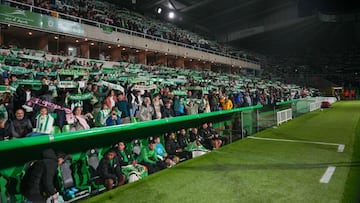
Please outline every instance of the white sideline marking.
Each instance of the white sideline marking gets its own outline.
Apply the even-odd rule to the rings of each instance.
[[[345,145],[341,144],[338,146],[338,152],[343,152],[345,147]]]
[[[345,145],[343,144],[332,143],[320,142],[305,141],[301,140],[297,140],[281,139],[268,138],[256,137],[250,136],[246,138],[248,138],[262,140],[275,141],[288,142],[303,143],[312,144],[327,145],[338,146],[338,152],[343,152],[345,147]]]
[[[325,172],[320,180],[320,183],[328,183],[330,180],[332,176],[335,171],[336,167],[334,166],[329,166]]]

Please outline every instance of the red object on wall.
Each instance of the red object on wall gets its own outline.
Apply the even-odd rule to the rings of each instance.
[[[321,104],[321,108],[329,108],[331,105],[329,101],[323,101]]]

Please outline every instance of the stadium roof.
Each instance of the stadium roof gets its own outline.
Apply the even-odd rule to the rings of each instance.
[[[227,42],[242,48],[263,52],[273,52],[275,51],[286,52],[290,49],[296,49],[306,46],[311,46],[317,49],[322,49],[323,45],[334,47],[343,47],[360,41],[359,25],[360,19],[360,2],[355,2],[335,0],[235,0],[128,0],[128,5],[132,6],[136,10],[149,15],[160,15],[155,12],[161,7],[163,12],[162,17],[167,18],[166,13],[170,11],[175,12],[176,17],[172,20],[167,19],[190,30],[201,31],[213,35],[218,41]],[[127,1],[121,1],[123,4]]]

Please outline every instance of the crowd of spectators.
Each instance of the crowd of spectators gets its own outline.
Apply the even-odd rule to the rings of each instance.
[[[4,63],[0,66],[2,73],[0,83],[4,89],[12,91],[3,92],[0,108],[1,112],[0,118],[3,130],[2,139],[9,139],[53,133],[53,126],[57,126],[61,129],[66,125],[70,125],[70,130],[74,131],[96,127],[116,125],[133,121],[143,121],[224,110],[255,105],[273,105],[279,101],[289,100],[309,96],[309,91],[305,88],[289,89],[289,86],[278,82],[264,81],[258,78],[249,79],[231,74],[220,75],[210,71],[193,71],[154,66],[149,66],[137,64],[123,63],[114,76],[133,74],[134,78],[120,81],[112,81],[111,74],[103,73],[103,65],[85,63],[75,60],[54,58],[50,61],[37,61],[38,57],[30,60],[25,49],[17,52],[4,53]],[[71,71],[75,67],[89,67],[96,72],[91,72],[87,75],[62,75],[61,71],[67,70]],[[62,87],[61,82],[69,82],[74,86]],[[30,81],[38,81],[37,87],[33,86]],[[80,94],[84,96],[76,99],[71,96]],[[152,75],[152,78],[143,78],[144,75]],[[111,84],[119,85],[122,89],[112,86]],[[19,65],[12,69],[12,65]]]
[[[32,9],[33,11],[52,16],[74,21],[78,21],[76,17],[91,20],[83,23],[90,23],[90,21],[98,22],[148,35],[175,42],[180,42],[191,46],[205,49],[227,54],[238,57],[244,58],[255,61],[260,60],[254,54],[239,52],[237,49],[224,44],[219,43],[214,40],[206,39],[204,37],[189,31],[179,28],[173,24],[149,17],[141,15],[125,8],[119,8],[117,5],[106,2],[87,0],[77,0],[73,1],[65,0],[60,1],[54,0],[38,0],[34,1],[30,0],[18,0],[20,2],[42,8],[47,10]],[[11,2],[12,6],[19,6]],[[59,13],[65,14],[67,15],[59,15]]]
[[[70,132],[100,127],[118,125],[135,121],[140,122],[186,115],[211,112],[261,104],[274,106],[276,102],[309,96],[308,89],[298,87],[291,90],[290,85],[227,73],[217,73],[210,71],[199,71],[158,66],[152,66],[122,62],[116,67],[103,67],[102,61],[82,61],[78,59],[69,59],[58,56],[48,60],[46,54],[39,53],[35,50],[19,49],[11,49],[3,52],[0,56],[0,140],[17,139],[25,137],[48,135],[65,131],[66,125]],[[136,151],[135,143],[141,143],[135,139],[131,148],[126,149],[125,145],[131,144],[120,141],[106,151],[97,168],[98,173],[102,179],[102,183],[107,190],[120,186],[130,181],[130,175],[125,172],[131,165],[133,170],[143,170],[145,165],[148,174],[171,167],[182,161],[194,158],[194,151],[208,152],[229,143],[229,137],[219,133],[219,129],[215,129],[210,121],[199,126],[166,133],[161,142],[160,137],[149,137],[145,145],[140,147]],[[232,124],[234,134],[246,135],[247,131],[242,126],[241,118],[236,118]],[[58,193],[49,193],[49,198],[58,198]],[[61,131],[55,132],[56,127]],[[31,200],[32,196],[26,196]],[[123,81],[122,77],[128,78]]]

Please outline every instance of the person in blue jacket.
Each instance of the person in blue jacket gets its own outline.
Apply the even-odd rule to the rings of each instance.
[[[117,115],[117,114],[116,110],[112,110],[110,113],[109,117],[106,120],[106,126],[120,125],[122,123],[121,121],[121,117]]]

